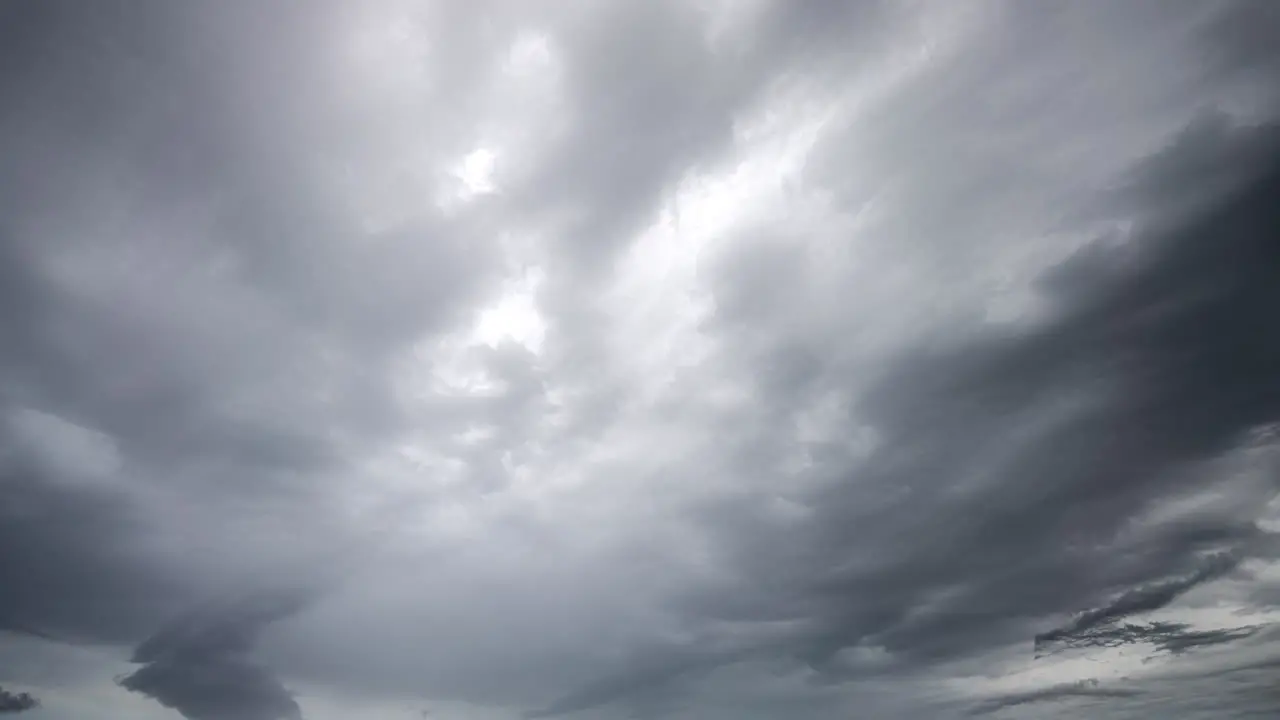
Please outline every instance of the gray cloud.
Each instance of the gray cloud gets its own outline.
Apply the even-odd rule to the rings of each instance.
[[[60,483],[49,468],[8,468],[27,507],[14,506],[2,531],[23,539],[5,544],[6,565],[17,576],[60,578],[98,588],[93,592],[29,581],[31,611],[51,614],[50,594],[99,607],[73,610],[77,632],[100,639],[137,638],[157,616],[174,613],[223,581],[244,581],[245,556],[269,557],[289,544],[256,542],[275,531],[260,521],[266,507],[322,522],[330,500],[325,478],[345,472],[349,449],[376,441],[401,421],[386,365],[409,343],[459,312],[458,301],[484,281],[473,269],[481,251],[417,223],[389,231],[370,244],[326,203],[320,175],[307,176],[306,158],[283,137],[304,126],[317,129],[337,118],[295,108],[309,76],[297,75],[312,48],[296,37],[334,19],[332,6],[316,7],[305,29],[292,12],[204,6],[181,10],[157,4],[106,3],[90,9],[50,3],[13,9],[6,51],[31,50],[4,65],[5,92],[30,98],[3,113],[5,155],[15,158],[4,178],[4,311],[10,337],[0,358],[5,415],[34,410],[106,438],[126,461],[95,486]],[[258,106],[232,66],[243,59],[211,48],[253,25],[270,37],[243,36],[246,54],[275,47],[278,97],[259,128]],[[117,603],[132,616],[126,623],[106,610]],[[223,534],[223,548],[205,542],[211,533]]]
[[[0,627],[26,634],[78,641],[106,641],[125,642],[148,629],[156,615],[179,591],[166,579],[160,563],[143,555],[123,555],[119,549],[130,545],[143,521],[120,495],[103,488],[62,487],[49,483],[38,469],[13,460],[0,464],[0,477],[7,501],[0,513],[0,565],[6,578],[6,591],[0,601]]]
[[[637,695],[651,705],[665,696],[669,699],[673,695],[672,690],[688,680],[690,675],[695,675],[744,657],[742,652],[684,649],[677,650],[682,656],[675,657],[661,649],[643,654],[631,662],[625,672],[589,685],[556,701],[547,707],[527,714],[528,718],[548,718],[588,709],[621,697]]]
[[[1037,657],[1063,649],[1096,648],[1114,648],[1137,643],[1148,643],[1161,650],[1176,654],[1199,648],[1231,643],[1251,637],[1261,630],[1262,626],[1246,626],[1213,630],[1193,630],[1186,623],[1154,622],[1145,624],[1128,623],[1097,626],[1052,638],[1052,645],[1038,637],[1037,648]]]
[[[1258,430],[1280,420],[1280,350],[1268,329],[1280,298],[1277,248],[1274,14],[1257,2],[1085,1],[1054,9],[1020,3],[626,2],[585,9],[561,3],[103,3],[9,3],[0,10],[0,93],[0,180],[0,628],[135,655],[122,687],[192,718],[325,716],[325,703],[464,706],[473,713],[808,717],[865,712],[932,718],[967,709],[941,681],[1047,638],[1087,650],[1122,645],[1167,653],[1262,640],[1254,626],[1216,630],[1143,616],[1224,592],[1252,611],[1269,599],[1246,574],[1276,557],[1266,507],[1276,494],[1274,437]],[[51,691],[29,672],[14,674],[49,703],[113,696],[80,677]],[[1069,684],[1012,695],[1020,706],[1092,690]],[[459,169],[488,150],[494,167]]]
[[[40,706],[38,699],[26,692],[12,693],[0,687],[0,713],[17,713],[34,709]]]
[[[1034,703],[1050,702],[1067,698],[1132,698],[1143,694],[1143,691],[1129,688],[1112,688],[1101,686],[1097,680],[1086,680],[1023,693],[1015,693],[985,701],[973,707],[968,714],[972,716],[986,715],[1011,707],[1016,707]]]
[[[301,710],[290,692],[265,668],[249,658],[257,637],[266,625],[295,613],[302,607],[302,599],[289,595],[265,595],[247,598],[228,607],[215,607],[177,619],[148,638],[135,651],[131,661],[144,666],[118,681],[121,687],[145,695],[193,720],[215,720],[235,718],[270,720],[302,718]]]
[[[769,645],[765,652],[791,652],[823,673],[864,675],[865,670],[841,668],[840,653],[858,646],[880,647],[903,664],[929,663],[1031,639],[1036,619],[1094,604],[1119,591],[1119,599],[1081,617],[1079,630],[1135,612],[1158,609],[1193,586],[1220,576],[1238,562],[1231,553],[1198,560],[1203,551],[1244,547],[1257,532],[1237,520],[1158,524],[1144,534],[1124,530],[1162,499],[1227,480],[1194,470],[1196,464],[1227,451],[1253,428],[1274,421],[1280,408],[1275,382],[1280,350],[1261,338],[1280,283],[1273,231],[1277,176],[1272,161],[1261,174],[1246,173],[1213,209],[1173,229],[1154,224],[1130,270],[1086,295],[1065,299],[1047,323],[1019,335],[964,342],[960,348],[910,353],[863,394],[864,416],[880,437],[880,447],[863,466],[809,498],[813,518],[801,534],[775,532],[745,517],[731,516],[730,543],[740,543],[741,580],[697,602],[698,612],[736,621],[803,620],[805,629],[784,645]],[[1234,132],[1270,136],[1271,128],[1241,128]],[[1162,157],[1181,152],[1176,143]],[[1261,499],[1275,496],[1272,483]]]
[[[1241,557],[1228,553],[1221,553],[1207,557],[1197,569],[1187,575],[1127,590],[1103,607],[1081,613],[1066,625],[1034,637],[1037,651],[1042,647],[1085,633],[1101,625],[1111,623],[1130,615],[1157,610],[1166,606],[1183,594],[1201,584],[1220,578],[1239,566]]]
[[[305,34],[334,19],[333,6],[308,8],[309,28],[293,24],[302,14],[207,5],[179,11],[162,3],[106,3],[87,9],[58,3],[6,7],[3,92],[23,99],[0,113],[0,151],[14,160],[0,176],[5,220],[0,227],[0,313],[6,337],[0,359],[0,482],[7,500],[0,512],[0,570],[6,590],[0,600],[0,627],[85,643],[135,644],[158,624],[213,595],[316,573],[314,557],[352,556],[382,529],[345,530],[336,523],[331,478],[348,472],[349,449],[376,443],[402,421],[387,365],[410,343],[455,320],[463,298],[486,282],[477,262],[484,252],[458,232],[415,222],[382,233],[371,243],[327,202],[294,130],[332,125],[337,119],[296,106],[308,78]],[[245,648],[217,648],[172,629],[152,638],[137,658],[145,664],[122,683],[192,717],[296,716],[298,706],[271,673],[244,657]],[[234,58],[215,46],[242,38],[247,53],[266,50],[240,23],[250,23],[275,50],[274,102],[263,117],[254,97],[264,84],[239,85]],[[114,459],[79,475],[66,443],[38,427],[34,446],[9,419],[33,414],[109,446]],[[204,632],[248,632],[267,619],[235,616]]]

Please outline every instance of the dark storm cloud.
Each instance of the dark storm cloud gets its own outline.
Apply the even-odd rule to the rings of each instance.
[[[1158,505],[1212,487],[1257,509],[1275,488],[1237,485],[1213,465],[1258,425],[1280,419],[1280,343],[1269,330],[1280,299],[1275,132],[1209,111],[1092,213],[1137,220],[1141,231],[1094,244],[1044,280],[1052,312],[1033,328],[957,323],[867,366],[845,367],[823,342],[796,342],[786,320],[859,303],[838,292],[788,316],[806,267],[788,249],[724,266],[708,331],[726,347],[697,378],[742,370],[757,392],[698,458],[676,457],[661,471],[718,487],[771,472],[797,409],[829,392],[851,402],[836,435],[875,435],[869,457],[852,460],[831,442],[812,453],[822,490],[795,493],[785,529],[753,491],[696,501],[685,517],[710,548],[647,551],[688,498],[575,455],[582,446],[627,459],[630,444],[664,454],[617,418],[650,411],[633,388],[588,379],[615,370],[599,295],[621,253],[691,174],[737,165],[739,121],[773,110],[774,91],[842,97],[872,59],[935,36],[914,30],[916,4],[777,1],[736,13],[747,25],[709,42],[703,8],[682,2],[630,2],[571,12],[556,4],[453,6],[418,17],[398,4],[364,25],[363,3],[57,2],[0,5],[0,92],[0,157],[0,588],[0,627],[79,642],[135,645],[138,667],[119,684],[195,720],[297,718],[300,709],[282,678],[304,678],[343,692],[425,693],[495,704],[520,703],[619,656],[622,670],[543,706],[542,716],[581,711],[621,699],[649,713],[725,668],[777,663],[828,689],[847,679],[910,672],[1048,634],[1070,643],[1142,642],[1169,651],[1242,640],[1246,633],[1126,622],[1267,553],[1252,515],[1197,507],[1177,518],[1148,520]],[[899,223],[878,239],[886,246],[920,240],[922,263],[963,275],[966,248],[1070,211],[1043,203],[1059,189],[1100,179],[1059,158],[1162,134],[1152,119],[1201,89],[1180,81],[1149,90],[1147,64],[1173,57],[1196,4],[1093,2],[1052,11],[998,2],[972,9],[990,28],[945,66],[820,141],[803,179],[853,209],[880,183],[907,188]],[[363,510],[372,457],[412,435],[433,442],[475,424],[485,432],[447,455],[483,503],[440,510],[452,553],[407,548],[310,621],[295,594],[183,612],[211,594],[317,577],[331,557],[356,558],[383,517]],[[561,102],[554,135],[475,212],[432,213],[371,231],[362,193],[407,181],[414,211],[427,202],[406,175],[435,173],[488,137],[486,78],[524,21],[548,33]],[[465,323],[499,274],[489,239],[526,233],[552,236],[539,306],[550,327],[545,355],[510,343],[469,357],[505,389],[490,398],[407,403],[395,377],[418,343]],[[1265,82],[1272,15],[1255,5],[1228,3],[1209,56],[1216,79],[1257,91]],[[375,56],[408,35],[423,46],[365,74],[336,72],[349,24],[372,32]],[[858,317],[910,327],[897,306],[953,302],[923,281]],[[442,103],[395,97],[384,106],[359,93],[419,69]],[[265,628],[283,620],[305,639],[266,660],[256,655]],[[646,605],[668,592],[681,597],[675,633]],[[390,479],[433,500],[434,469]],[[970,13],[946,11],[937,35],[965,34]],[[568,377],[587,399],[552,402],[549,389]],[[595,486],[580,510],[558,481]],[[1064,126],[1090,142],[1056,153]],[[559,404],[578,410],[565,426],[548,420]],[[705,555],[711,568],[684,571],[685,558]],[[893,253],[868,274],[894,275]],[[502,495],[523,460],[518,492]],[[650,651],[614,654],[611,643]],[[651,340],[625,340],[622,355]],[[697,404],[682,396],[673,417]]]
[[[1158,237],[1142,239],[1147,255],[1134,271],[1101,292],[1078,298],[1055,320],[1032,334],[909,359],[870,394],[873,421],[887,448],[868,467],[869,477],[851,477],[846,490],[837,485],[819,512],[835,506],[842,514],[825,517],[828,553],[819,556],[835,563],[841,537],[890,549],[897,562],[889,572],[855,569],[823,580],[838,596],[850,592],[888,599],[879,612],[837,620],[832,629],[848,643],[867,638],[899,652],[944,656],[984,642],[965,628],[983,628],[993,642],[1010,637],[995,631],[1031,617],[1063,610],[1063,603],[1184,572],[1198,579],[1193,552],[1235,542],[1239,528],[1170,525],[1141,540],[1125,538],[1121,530],[1157,500],[1215,480],[1189,471],[1193,464],[1227,450],[1254,426],[1275,420],[1280,407],[1280,347],[1266,339],[1267,316],[1279,305],[1275,203],[1280,165],[1273,165],[1208,215]],[[863,483],[902,493],[876,511],[893,511],[894,527],[881,527],[875,517],[847,503],[868,499]],[[1019,442],[1018,427],[1043,410],[1079,398],[1040,435]],[[900,613],[910,608],[923,610],[937,591],[948,592],[935,608],[910,619]],[[994,451],[999,463],[974,478],[965,470],[989,461]],[[928,524],[944,516],[949,520],[934,529]]]
[[[841,652],[856,647],[882,648],[898,667],[915,667],[1031,640],[1047,618],[1093,606],[1104,609],[1085,615],[1084,626],[1163,606],[1178,595],[1231,569],[1237,554],[1202,560],[1206,553],[1251,553],[1259,531],[1247,519],[1201,514],[1142,528],[1141,519],[1161,501],[1228,482],[1203,464],[1245,442],[1252,429],[1280,419],[1280,345],[1268,329],[1280,305],[1280,155],[1273,153],[1245,166],[1211,208],[1171,228],[1161,217],[1148,218],[1147,232],[1131,239],[1135,253],[1112,278],[1084,284],[1089,292],[1061,297],[1051,318],[1035,329],[906,353],[862,398],[862,414],[879,436],[879,447],[863,465],[810,499],[813,521],[798,534],[782,535],[738,512],[728,513],[729,549],[738,564],[740,582],[710,590],[692,606],[705,615],[740,622],[786,619],[803,624],[792,641],[757,648],[760,653],[787,652],[824,674],[856,678],[873,670],[846,666]],[[1238,127],[1223,135],[1225,152],[1244,143],[1272,148],[1273,127]],[[1153,165],[1176,163],[1178,154],[1205,155],[1199,142],[1171,145]],[[1273,482],[1258,499],[1264,501],[1276,492]]]
[[[901,653],[941,657],[1014,638],[1003,631],[1025,619],[1061,611],[1095,593],[1141,584],[1195,568],[1192,553],[1233,541],[1235,527],[1167,527],[1137,542],[1122,535],[1123,528],[1155,501],[1215,480],[1185,471],[1188,465],[1225,451],[1253,426],[1274,420],[1280,408],[1280,347],[1265,339],[1266,318],[1278,304],[1276,221],[1277,166],[1208,215],[1158,238],[1147,238],[1149,254],[1138,269],[1102,292],[1079,298],[1060,318],[1031,335],[909,361],[871,394],[875,427],[884,434],[888,468],[872,459],[869,478],[850,478],[848,489],[833,488],[831,501],[843,514],[825,519],[832,544],[822,556],[835,565],[841,537],[889,549],[896,562],[888,572],[856,568],[825,580],[834,593],[883,598],[883,604],[857,610],[832,624],[832,646],[867,639]],[[882,508],[901,523],[882,528],[873,516],[847,504],[867,497],[859,486],[869,480],[875,488],[896,486],[903,497]],[[1082,401],[1039,435],[1018,443],[1018,428],[1040,409],[1074,397]],[[994,451],[1000,463],[966,483],[967,469]],[[947,592],[932,608],[930,595]]]
[[[1128,184],[1110,199],[1120,206],[1141,206],[1152,221],[1167,223],[1180,223],[1188,217],[1200,214],[1225,194],[1237,191],[1240,184],[1265,171],[1280,146],[1280,133],[1272,131],[1240,132],[1237,121],[1227,112],[1210,108],[1204,111],[1178,134],[1168,152],[1159,153],[1137,168]]]
[[[123,688],[149,697],[193,720],[294,720],[301,717],[301,711],[292,695],[268,669],[254,662],[249,656],[259,635],[267,625],[296,613],[305,603],[306,593],[282,593],[252,596],[225,607],[213,607],[175,620],[147,639],[135,651],[131,661],[144,666],[118,681]]]
[[[0,686],[0,713],[17,713],[34,709],[40,706],[38,699],[26,692],[13,693],[6,690]]]
[[[1035,637],[1036,649],[1086,633],[1101,625],[1112,623],[1130,615],[1157,610],[1166,606],[1188,591],[1202,584],[1222,577],[1239,566],[1242,559],[1239,555],[1228,553],[1219,553],[1206,558],[1199,568],[1186,575],[1127,590],[1105,606],[1081,613],[1068,624]]]
[[[1178,654],[1198,648],[1226,644],[1250,638],[1262,630],[1263,626],[1247,626],[1210,630],[1195,630],[1185,623],[1154,622],[1145,624],[1131,623],[1116,624],[1112,623],[1054,638],[1050,644],[1038,638],[1036,646],[1037,657],[1066,649],[1093,648],[1113,648],[1140,643],[1146,643],[1161,651]]]

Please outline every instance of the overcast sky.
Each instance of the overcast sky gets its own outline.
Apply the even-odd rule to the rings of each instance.
[[[1265,0],[858,0],[368,0],[20,0],[0,2],[0,711],[38,720],[646,719],[1222,718],[1280,712],[1280,373],[1280,4]]]

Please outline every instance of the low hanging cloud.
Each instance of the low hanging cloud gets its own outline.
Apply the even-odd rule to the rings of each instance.
[[[0,686],[0,713],[18,713],[38,708],[40,704],[37,698],[26,692],[13,693]]]
[[[225,607],[216,607],[194,613],[172,622],[138,646],[131,661],[144,666],[117,681],[122,688],[152,698],[162,705],[176,710],[190,720],[301,720],[301,710],[293,696],[270,670],[249,658],[255,642],[265,626],[296,613],[304,603],[296,595],[265,595],[248,598]]]

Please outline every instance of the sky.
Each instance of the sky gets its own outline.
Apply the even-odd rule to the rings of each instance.
[[[0,712],[37,720],[422,720],[614,720],[1256,717],[1280,712],[1280,251],[1280,5],[1266,0],[1081,0],[1074,2],[903,0],[368,0],[4,0],[0,14]]]

